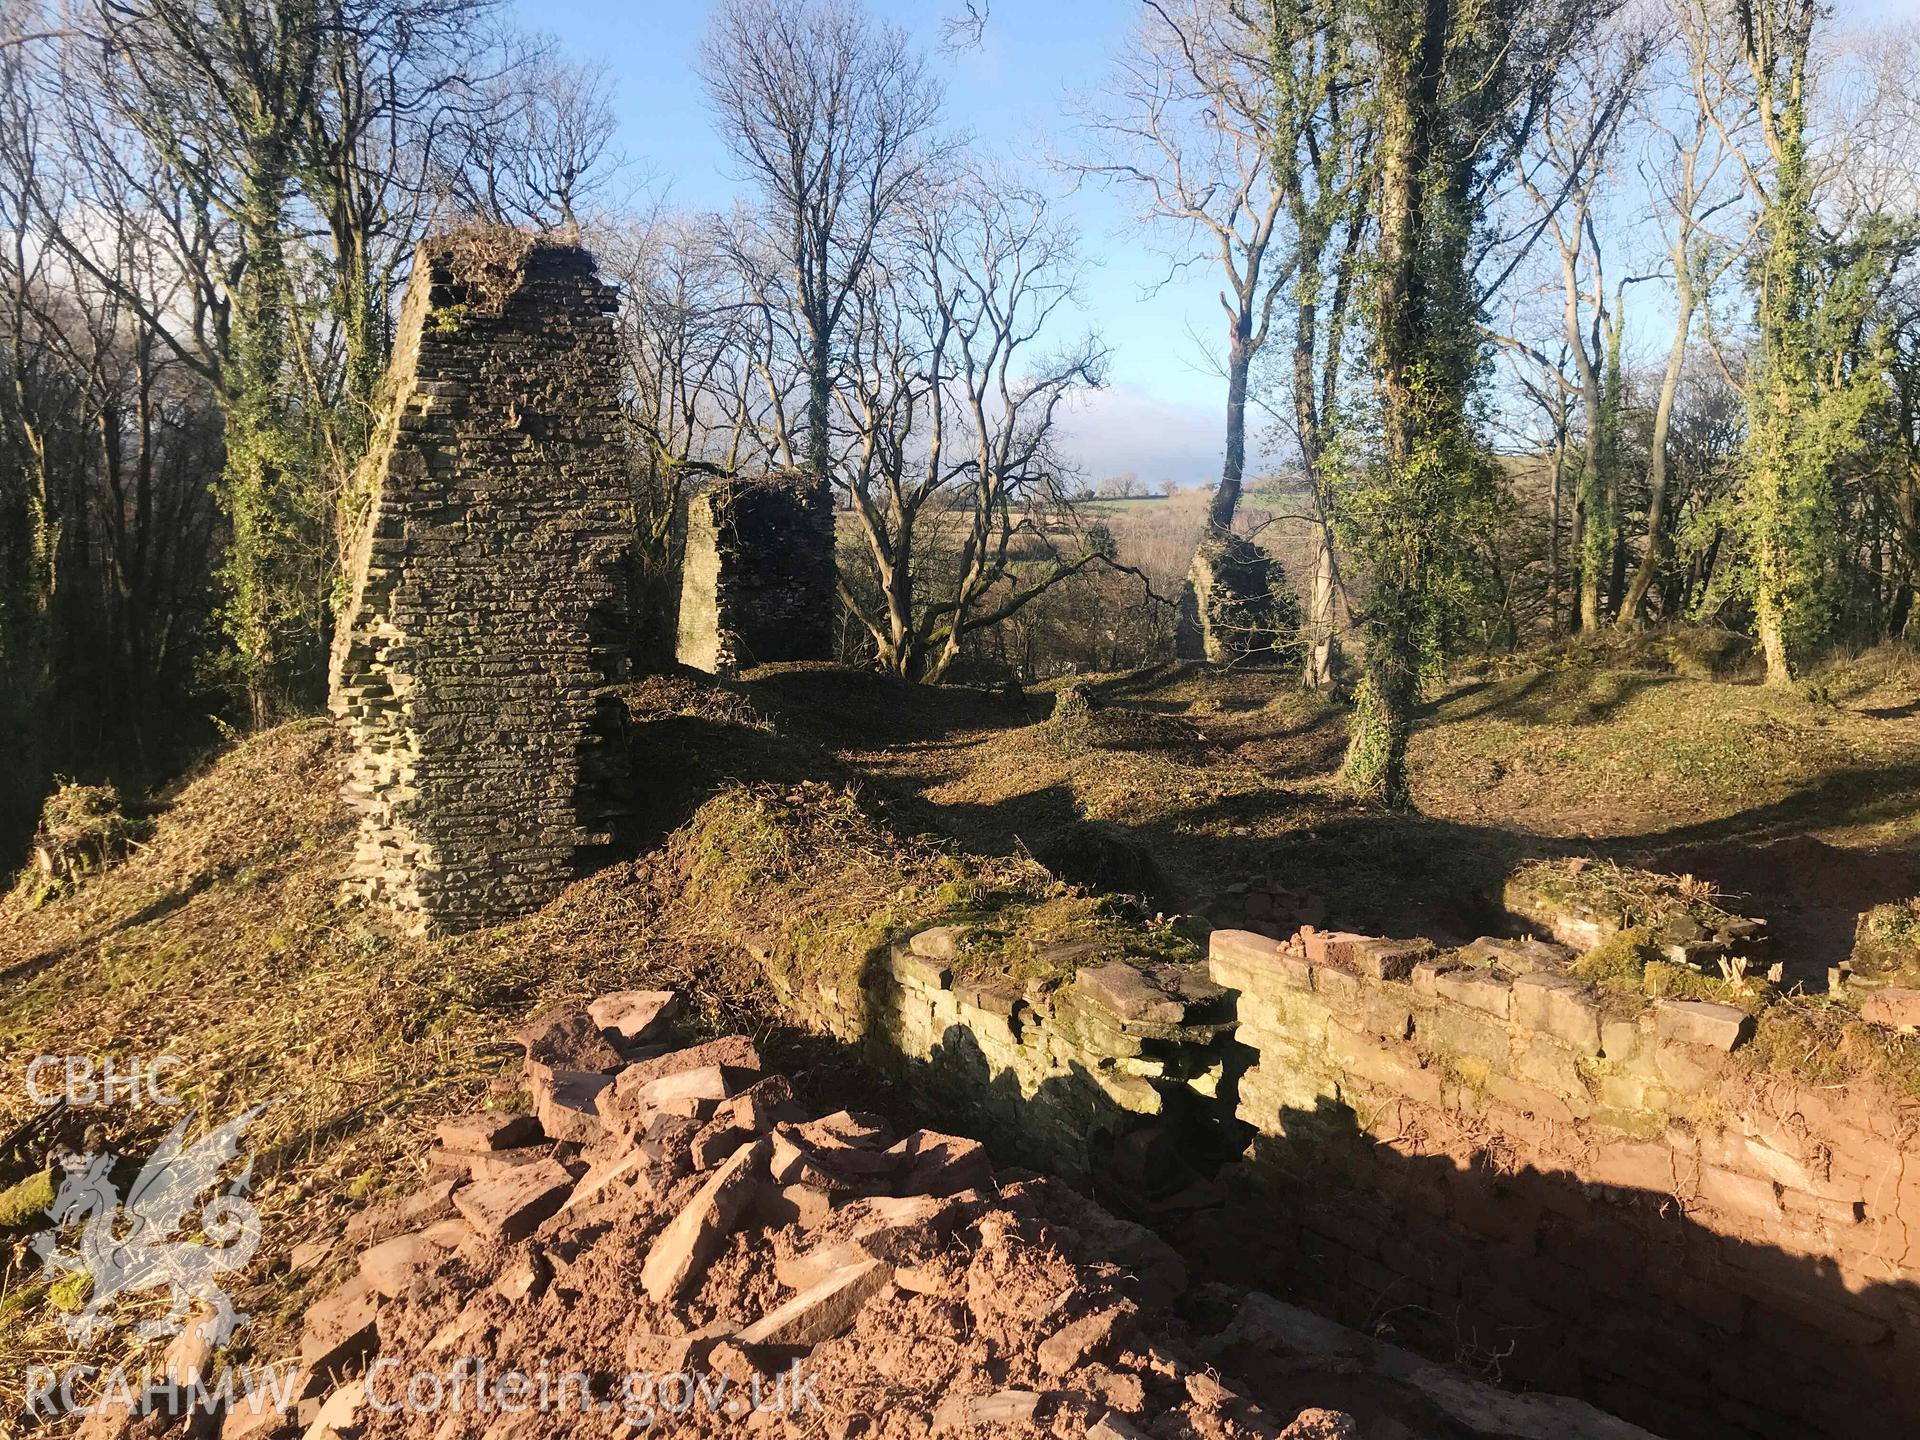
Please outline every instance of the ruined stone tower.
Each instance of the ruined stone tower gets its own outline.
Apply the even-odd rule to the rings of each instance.
[[[762,476],[728,478],[694,492],[687,500],[686,535],[676,654],[682,664],[712,673],[731,674],[745,665],[792,660],[832,659],[834,607],[834,530],[830,494],[805,472],[791,471]]]
[[[361,822],[349,883],[369,900],[389,905],[411,929],[439,933],[499,922],[545,903],[575,872],[582,850],[605,843],[622,776],[612,685],[627,673],[627,569],[632,517],[622,440],[614,290],[599,279],[590,253],[503,230],[476,230],[428,241],[419,250],[404,304],[380,422],[363,476],[368,508],[350,564],[351,595],[331,655],[331,707],[352,739],[345,791]]]

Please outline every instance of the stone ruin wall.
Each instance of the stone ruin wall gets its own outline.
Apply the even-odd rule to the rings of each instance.
[[[793,471],[764,476],[721,479],[688,496],[676,655],[682,665],[725,676],[756,663],[832,659],[835,598],[834,526],[830,492],[805,472]]]
[[[1574,1394],[1669,1437],[1908,1437],[1920,1420],[1920,1108],[1867,1086],[1808,1087],[1742,1063],[1751,1022],[1731,1007],[1666,999],[1623,1013],[1566,975],[1448,967],[1416,946],[1306,930],[1283,942],[1248,931],[1215,930],[1206,971],[1091,964],[1065,987],[1023,990],[956,979],[952,937],[938,930],[874,958],[857,995],[823,984],[788,995],[805,1022],[865,1045],[940,1109],[959,1110],[1035,1162],[1084,1179],[1105,1202],[1220,1255],[1225,1268],[1352,1324],[1521,1386]],[[1176,1157],[1196,1144],[1240,1158],[1203,1182]]]
[[[1206,535],[1198,545],[1179,601],[1175,638],[1177,658],[1225,665],[1249,661],[1292,665],[1301,659],[1300,612],[1277,558],[1257,543],[1236,533]]]
[[[348,885],[420,931],[453,931],[498,922],[544,904],[573,874],[582,849],[603,843],[622,779],[611,686],[628,671],[627,561],[633,528],[621,418],[614,293],[584,250],[488,230],[429,241],[419,251],[403,308],[381,421],[366,474],[370,505],[351,563],[352,591],[331,658],[331,707],[353,740],[344,790],[361,823]]]

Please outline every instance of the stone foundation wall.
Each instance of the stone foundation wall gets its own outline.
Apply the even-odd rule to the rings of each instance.
[[[1897,1435],[1920,1423],[1920,1187],[1916,1107],[1861,1088],[1813,1089],[1734,1062],[1752,1022],[1730,1006],[1671,999],[1615,1010],[1567,974],[1490,965],[1450,968],[1406,946],[1308,931],[1287,943],[1244,932],[1214,932],[1210,975],[1238,994],[1238,1039],[1254,1060],[1238,1084],[1238,1116],[1256,1130],[1248,1165],[1282,1199],[1260,1222],[1276,1239],[1269,1252],[1295,1292],[1344,1317],[1383,1316],[1424,1346],[1498,1360],[1504,1378],[1578,1394],[1668,1435]]]
[[[1076,1180],[1125,1174],[1141,1198],[1150,1200],[1194,1180],[1186,1158],[1167,1142],[1179,1134],[1182,1152],[1207,1141],[1225,1112],[1219,1104],[1231,1033],[1231,998],[1193,966],[1143,971],[1122,961],[1084,965],[1073,983],[1054,988],[955,979],[955,931],[940,926],[872,960],[856,992],[825,984],[788,992],[787,999],[810,1026],[865,1045],[883,1068],[896,1068],[936,1108],[960,1112],[1008,1151]]]
[[[690,667],[723,675],[762,662],[832,659],[835,594],[834,528],[830,492],[803,471],[725,480],[692,493],[688,498],[676,658]]]
[[[350,566],[352,590],[332,655],[331,707],[353,739],[345,792],[361,823],[349,884],[417,930],[441,932],[497,922],[544,904],[573,874],[582,849],[606,842],[605,821],[619,803],[620,759],[610,687],[626,677],[628,628],[626,562],[633,526],[624,455],[613,293],[585,251],[491,231],[426,242],[415,261],[368,471],[369,509]]]
[[[1284,943],[1246,931],[1214,931],[1208,973],[1090,961],[1067,986],[1014,989],[954,980],[955,934],[942,929],[872,962],[858,994],[822,987],[790,998],[812,1024],[864,1042],[926,1094],[1072,1174],[1091,1176],[1109,1204],[1158,1223],[1231,1270],[1345,1321],[1522,1386],[1575,1394],[1668,1436],[1908,1436],[1920,1422],[1920,1160],[1920,1108],[1866,1088],[1811,1089],[1740,1062],[1752,1023],[1740,1010],[1696,1001],[1603,1002],[1538,947],[1481,948],[1472,966],[1433,958],[1428,947],[1306,930]],[[1208,1149],[1231,1163],[1202,1181]]]

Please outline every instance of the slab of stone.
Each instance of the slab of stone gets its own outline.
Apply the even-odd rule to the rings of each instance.
[[[1461,949],[1460,955],[1471,964],[1496,967],[1511,976],[1541,972],[1561,972],[1571,963],[1574,954],[1565,947],[1535,939],[1513,940],[1483,935]]]
[[[657,1304],[679,1299],[697,1284],[706,1266],[765,1184],[765,1165],[771,1146],[765,1138],[740,1149],[721,1164],[653,1242],[641,1271],[641,1285]]]
[[[886,1151],[875,1151],[837,1143],[818,1145],[810,1143],[795,1126],[777,1125],[770,1136],[770,1174],[774,1183],[781,1186],[800,1185],[839,1194],[871,1193],[888,1187],[907,1164],[902,1157]]]
[[[478,1180],[493,1179],[550,1157],[552,1145],[543,1139],[541,1143],[500,1151],[453,1152],[437,1149],[429,1154],[429,1165],[456,1164],[467,1179]],[[451,1210],[451,1191],[448,1204]]]
[[[1593,1056],[1600,1052],[1600,1009],[1581,982],[1570,977],[1535,972],[1516,978],[1511,990],[1509,1018],[1524,1028],[1556,1037],[1583,1055]]]
[[[1034,1422],[1046,1397],[1037,1392],[1009,1389],[987,1395],[969,1396],[949,1395],[936,1407],[933,1422],[935,1434],[951,1433],[973,1427],[1030,1424]]]
[[[648,1156],[636,1149],[595,1162],[576,1184],[558,1213],[575,1212],[620,1196],[630,1191],[638,1198],[650,1197],[654,1192],[650,1180],[650,1162]]]
[[[453,1247],[431,1233],[423,1231],[393,1237],[361,1253],[358,1262],[359,1276],[380,1296],[394,1300],[405,1294],[415,1282],[435,1269]]]
[[[740,1332],[739,1342],[748,1346],[812,1347],[836,1337],[850,1326],[862,1306],[891,1280],[891,1269],[882,1261],[865,1259],[834,1271]]]
[[[600,1097],[613,1083],[613,1076],[597,1071],[554,1069],[530,1060],[525,1067],[535,1113],[542,1131],[553,1140],[587,1145],[597,1141],[604,1131],[598,1105]]]
[[[587,1006],[591,1019],[605,1032],[611,1032],[631,1046],[660,1038],[682,1009],[678,992],[651,990],[631,990],[607,993],[598,997]]]
[[[896,1186],[900,1195],[952,1196],[974,1188],[986,1189],[992,1185],[992,1164],[986,1147],[976,1140],[922,1129],[905,1138],[886,1153],[904,1157],[908,1167]]]
[[[1130,1303],[1101,1310],[1077,1320],[1052,1334],[1037,1347],[1036,1358],[1041,1370],[1050,1376],[1057,1378],[1105,1352],[1132,1330],[1136,1310]]]
[[[1085,994],[1122,1020],[1164,1024],[1177,1023],[1185,1017],[1186,1007],[1184,1002],[1165,993],[1135,966],[1122,961],[1079,968],[1075,982]]]
[[[711,1065],[665,1075],[631,1091],[631,1103],[656,1109],[668,1109],[685,1100],[720,1102],[734,1094],[736,1087],[723,1066]]]
[[[328,1293],[305,1312],[299,1353],[302,1372],[308,1376],[333,1375],[363,1361],[376,1345],[377,1294],[365,1280],[356,1276]]]
[[[1021,993],[1010,986],[995,982],[955,981],[952,987],[956,1000],[1000,1017],[1011,1019],[1021,1003]]]
[[[303,1433],[302,1440],[353,1440],[362,1427],[361,1417],[367,1401],[367,1385],[363,1382],[355,1382],[335,1389],[321,1404],[312,1422]]]
[[[438,1122],[434,1131],[436,1137],[448,1150],[465,1152],[506,1150],[531,1144],[541,1137],[541,1127],[532,1114],[503,1112],[477,1112]]]
[[[792,1225],[804,1231],[818,1228],[834,1214],[840,1196],[802,1183],[783,1186],[769,1185],[762,1190],[754,1201],[754,1214],[760,1222],[770,1228]]]
[[[908,949],[915,955],[940,962],[950,962],[956,959],[965,946],[966,932],[964,927],[953,925],[929,927],[916,933],[908,940]]]
[[[489,1180],[477,1180],[455,1192],[454,1203],[463,1218],[483,1237],[496,1237],[511,1244],[525,1238],[561,1207],[573,1187],[573,1176],[555,1160],[546,1159]]]
[[[517,1034],[529,1061],[555,1069],[579,1071],[609,1071],[620,1067],[624,1058],[605,1037],[601,1028],[585,1008],[565,1008],[547,1012],[524,1025]]]
[[[895,944],[887,951],[887,965],[895,980],[904,986],[916,986],[929,990],[945,990],[951,982],[952,971],[950,962],[916,953],[907,946]]]
[[[777,1122],[780,1108],[792,1100],[791,1085],[784,1076],[774,1075],[757,1082],[743,1092],[724,1101],[691,1142],[690,1155],[695,1169],[707,1169],[723,1160],[741,1145],[771,1131]]]
[[[600,1096],[599,1107],[603,1121],[628,1134],[643,1132],[654,1113],[651,1107],[635,1101],[635,1094],[662,1077],[713,1066],[720,1067],[737,1094],[752,1085],[761,1077],[761,1059],[756,1046],[745,1036],[729,1036],[633,1062],[619,1072],[610,1093]]]
[[[1503,1019],[1509,1015],[1511,1000],[1511,986],[1505,981],[1484,971],[1470,969],[1443,970],[1433,978],[1433,992],[1439,996],[1480,1012]]]
[[[1259,994],[1274,989],[1307,990],[1311,988],[1311,966],[1304,955],[1291,946],[1251,931],[1216,928],[1209,937],[1209,972],[1214,980],[1229,989]]]
[[[1871,992],[1861,1003],[1861,1018],[1870,1023],[1905,1029],[1920,1027],[1920,989],[1889,987]]]
[[[1328,937],[1325,950],[1329,963],[1337,965],[1365,978],[1383,982],[1400,982],[1409,979],[1414,964],[1433,953],[1433,946],[1425,940],[1412,941],[1371,937],[1341,937]]]
[[[1663,999],[1656,1003],[1655,1012],[1656,1031],[1661,1039],[1697,1045],[1722,1052],[1730,1052],[1751,1034],[1753,1022],[1747,1013],[1735,1007],[1706,1001]]]

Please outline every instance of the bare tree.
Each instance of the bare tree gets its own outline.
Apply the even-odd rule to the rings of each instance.
[[[549,42],[535,39],[478,83],[454,120],[465,151],[448,182],[456,204],[473,214],[507,225],[577,233],[594,218],[589,211],[626,164],[613,146],[617,124],[612,110],[610,77],[604,64],[570,62],[556,57]]]
[[[841,598],[867,631],[883,666],[908,678],[936,680],[950,668],[968,635],[999,624],[1064,579],[1111,557],[1084,544],[1068,522],[1065,488],[1054,441],[1059,408],[1077,391],[1101,383],[1106,351],[1090,338],[1050,349],[1056,316],[1072,297],[1079,270],[1074,239],[1050,214],[1047,198],[1011,175],[962,166],[921,188],[909,228],[856,297],[853,351],[839,399],[855,443],[840,471],[876,582],[870,588],[843,574]]]
[[[833,470],[832,407],[849,307],[868,276],[881,235],[936,153],[931,138],[940,113],[941,91],[899,27],[874,24],[852,0],[721,0],[702,48],[702,76],[723,137],[759,195],[757,250],[777,260],[799,330],[806,387],[805,461],[822,486]]]
[[[1687,54],[1688,93],[1671,119],[1657,113],[1650,118],[1650,146],[1640,170],[1664,238],[1672,287],[1673,331],[1655,404],[1649,450],[1647,536],[1641,559],[1621,599],[1616,623],[1627,630],[1642,627],[1650,589],[1672,555],[1669,443],[1675,407],[1697,314],[1726,273],[1745,254],[1752,230],[1729,241],[1712,227],[1713,218],[1741,199],[1737,182],[1730,188],[1721,179],[1733,167],[1715,117],[1726,107],[1727,95],[1714,81],[1715,67],[1694,56],[1714,39],[1683,15],[1681,47]]]
[[[1573,364],[1575,394],[1583,415],[1583,439],[1572,546],[1578,580],[1579,628],[1596,630],[1608,616],[1611,576],[1624,566],[1617,440],[1619,370],[1616,360],[1623,322],[1619,291],[1609,298],[1605,262],[1605,241],[1598,214],[1612,171],[1613,150],[1623,121],[1641,88],[1658,39],[1645,32],[1627,28],[1607,35],[1586,66],[1576,67],[1565,85],[1547,98],[1535,128],[1532,152],[1515,155],[1515,177],[1552,241],[1557,259],[1563,345]]]

